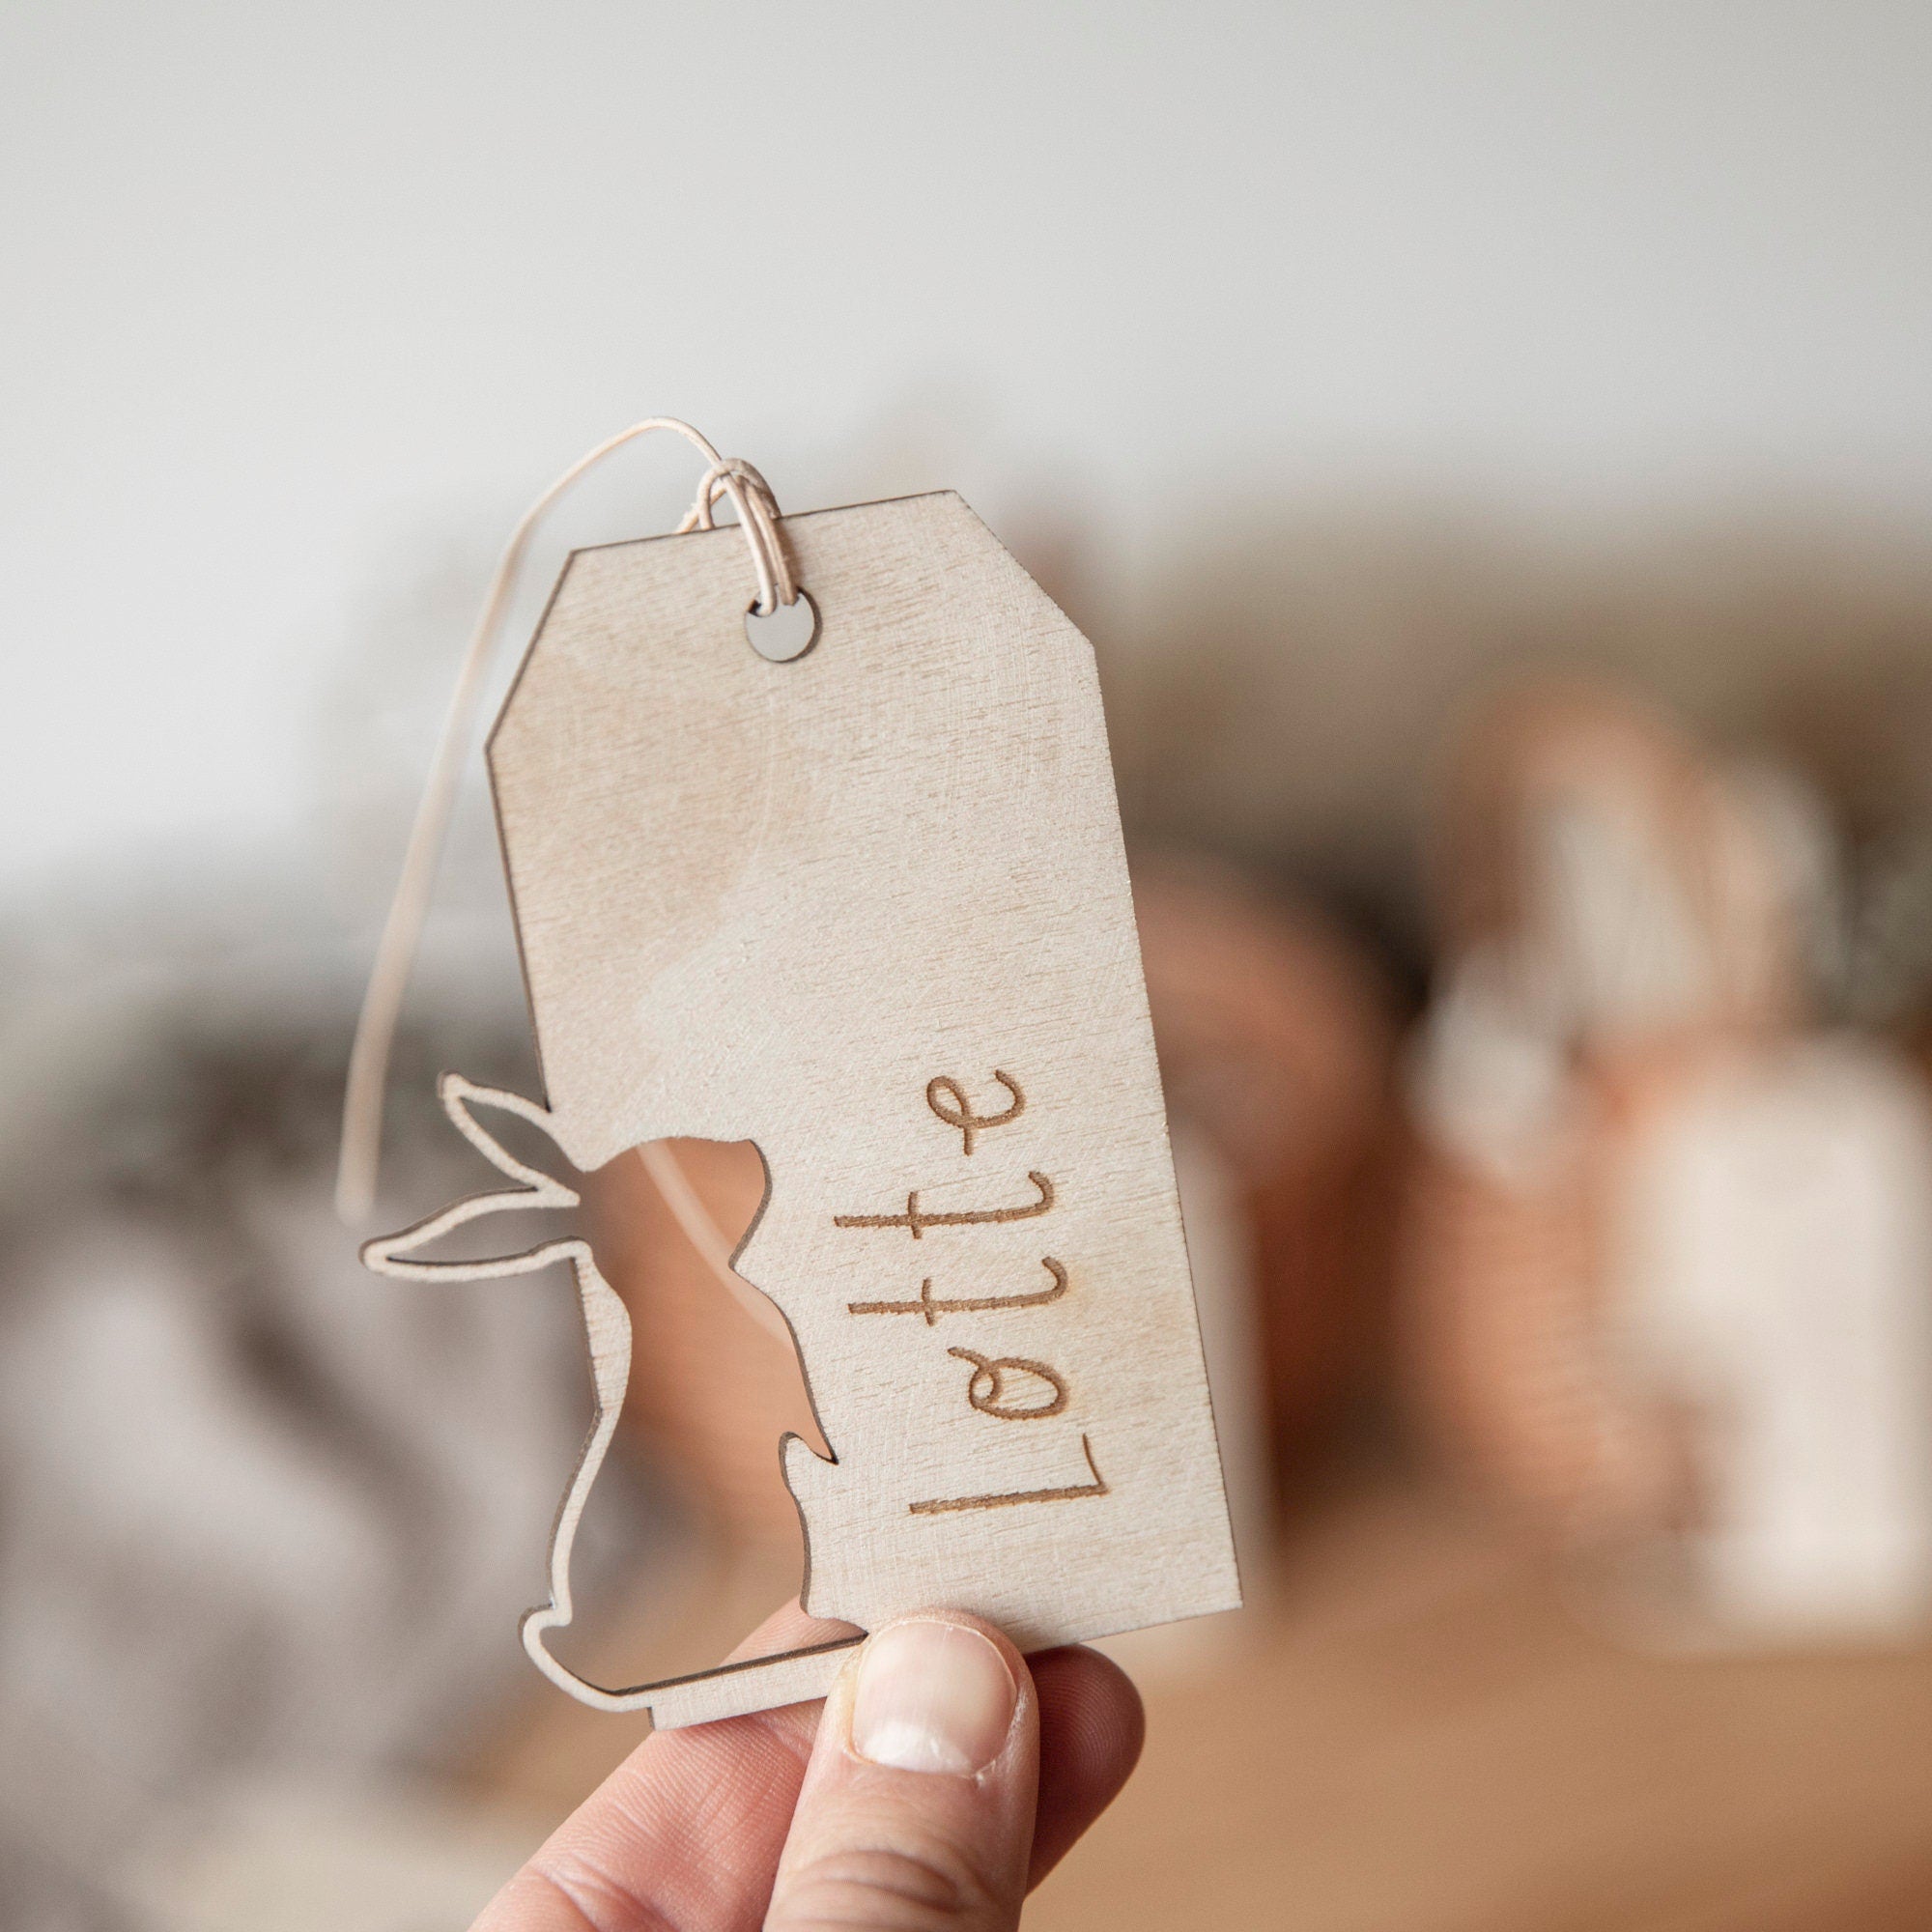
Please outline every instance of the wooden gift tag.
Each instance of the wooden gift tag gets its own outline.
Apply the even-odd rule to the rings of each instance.
[[[782,539],[820,618],[816,642],[794,662],[771,663],[747,646],[745,538],[730,526],[583,550],[571,556],[488,744],[488,760],[547,1094],[546,1108],[446,1080],[452,1118],[523,1188],[462,1207],[366,1251],[372,1265],[410,1275],[454,1267],[408,1258],[461,1219],[569,1189],[505,1155],[474,1117],[479,1102],[523,1113],[586,1172],[664,1137],[753,1141],[769,1175],[765,1203],[733,1265],[783,1312],[833,1461],[787,1436],[781,1462],[807,1533],[807,1609],[867,1629],[918,1605],[961,1605],[997,1621],[1027,1650],[1236,1606],[1239,1601],[1092,649],[955,494],[941,493],[785,518]],[[560,1520],[551,1605],[526,1625],[532,1657],[579,1696],[676,1725],[822,1694],[842,1661],[842,1644],[625,1691],[596,1691],[547,1656],[544,1633],[569,1620],[569,1540],[623,1395],[629,1322],[582,1242],[560,1242],[488,1267],[501,1273],[570,1258],[578,1266],[597,1371],[599,1425]]]

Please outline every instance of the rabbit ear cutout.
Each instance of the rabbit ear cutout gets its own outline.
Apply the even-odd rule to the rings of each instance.
[[[587,1244],[577,1238],[553,1240],[508,1256],[483,1261],[413,1260],[418,1251],[475,1219],[509,1210],[568,1208],[580,1205],[581,1197],[575,1188],[514,1157],[475,1117],[471,1105],[478,1104],[516,1116],[543,1129],[554,1141],[553,1117],[541,1106],[510,1092],[480,1086],[456,1073],[444,1073],[438,1086],[445,1113],[462,1136],[503,1175],[522,1183],[519,1187],[469,1197],[395,1235],[369,1240],[360,1249],[361,1260],[372,1271],[404,1280],[488,1280],[535,1271],[563,1259],[591,1263]]]

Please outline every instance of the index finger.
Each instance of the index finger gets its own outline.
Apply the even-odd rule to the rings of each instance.
[[[641,1932],[669,1923],[753,1931],[761,1921],[822,1707],[814,1702],[650,1735],[558,1829],[482,1914],[473,1932]],[[732,1654],[734,1659],[763,1656],[853,1635],[848,1626],[812,1619],[794,1602],[776,1612]]]
[[[703,1925],[710,1932],[755,1932],[761,1924],[818,1726],[822,1702],[813,1702],[652,1735],[575,1811],[486,1909],[472,1932],[662,1932],[667,1925]],[[1037,1884],[1114,1798],[1138,1759],[1144,1731],[1140,1700],[1125,1673],[1094,1651],[1073,1648],[1037,1653],[1028,1661],[1039,1701],[1040,1788],[1028,1886]],[[794,1602],[774,1614],[733,1653],[734,1659],[761,1656],[855,1634],[850,1626],[812,1619]]]

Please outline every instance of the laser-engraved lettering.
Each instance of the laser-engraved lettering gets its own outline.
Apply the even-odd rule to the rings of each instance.
[[[1109,1488],[1097,1468],[1088,1437],[1083,1434],[1080,1443],[1094,1481],[1090,1484],[1009,1492],[914,1501],[908,1505],[909,1514],[930,1515],[1107,1495]]]
[[[969,1157],[974,1151],[976,1135],[986,1129],[1008,1123],[1025,1112],[1026,1098],[1017,1082],[1005,1072],[996,1068],[992,1076],[1012,1095],[1011,1102],[1003,1112],[981,1115],[974,1111],[959,1081],[948,1076],[935,1077],[924,1090],[927,1106],[941,1122],[962,1132],[963,1151]],[[943,1102],[947,1097],[952,1101],[951,1109]]]
[[[1065,1266],[1052,1257],[1041,1257],[1041,1264],[1051,1275],[1054,1284],[1046,1290],[1004,1295],[957,1297],[934,1297],[930,1276],[922,1281],[920,1295],[915,1298],[848,1303],[846,1312],[856,1315],[888,1315],[910,1314],[922,1316],[928,1326],[934,1325],[941,1315],[1039,1307],[1050,1304],[1065,1293],[1069,1280]]]
[[[834,1226],[850,1229],[908,1229],[914,1239],[922,1238],[926,1228],[990,1225],[1017,1222],[1046,1214],[1052,1208],[1056,1197],[1052,1181],[1043,1174],[1030,1171],[1027,1177],[1039,1194],[1037,1202],[1011,1208],[978,1210],[927,1212],[919,1208],[919,1190],[909,1192],[905,1213],[888,1215],[834,1215]]]
[[[1004,1420],[1040,1420],[1060,1413],[1067,1406],[1068,1391],[1063,1378],[1048,1365],[1034,1358],[1012,1357],[988,1358],[968,1348],[949,1348],[948,1355],[973,1363],[975,1369],[968,1384],[968,1401],[977,1411]],[[1025,1377],[1045,1384],[1052,1392],[1046,1401],[1031,1403],[1006,1400],[1010,1392],[1008,1385],[1009,1377],[1015,1380]]]

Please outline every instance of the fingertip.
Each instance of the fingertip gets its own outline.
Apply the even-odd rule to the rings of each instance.
[[[1109,1771],[1121,1784],[1134,1769],[1145,1742],[1145,1706],[1129,1674],[1110,1657],[1083,1645],[1039,1652],[1028,1660],[1041,1705],[1043,1725],[1051,1734],[1053,1749],[1095,1768]]]
[[[1120,1792],[1138,1762],[1145,1742],[1146,1720],[1141,1696],[1127,1673],[1109,1657],[1082,1646],[1040,1652],[1028,1659],[1039,1701],[1041,1736],[1039,1798],[1029,1885],[1037,1885]]]

